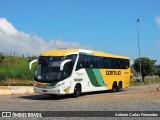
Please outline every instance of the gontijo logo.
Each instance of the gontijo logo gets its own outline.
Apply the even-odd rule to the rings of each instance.
[[[121,71],[106,71],[106,75],[121,75]]]

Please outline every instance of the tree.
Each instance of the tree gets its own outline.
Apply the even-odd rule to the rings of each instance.
[[[155,75],[158,75],[160,78],[160,65],[156,65],[155,68]]]
[[[160,69],[158,69],[158,75],[160,79]]]
[[[135,60],[133,65],[135,70],[138,72],[140,72],[140,59],[141,61],[141,68],[142,82],[144,82],[144,80],[145,76],[149,75],[153,75],[154,74],[154,70],[155,62],[157,61],[153,60],[152,60],[146,57],[143,57],[139,59],[138,57],[136,60]]]
[[[0,54],[0,62],[4,61],[2,60],[5,59],[5,57],[3,53],[1,51]]]

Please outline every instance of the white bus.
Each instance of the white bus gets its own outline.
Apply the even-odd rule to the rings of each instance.
[[[128,57],[114,55],[96,51],[79,49],[59,49],[55,50],[52,50],[41,53],[41,54],[38,59],[31,62],[30,65],[30,69],[33,62],[37,62],[37,64],[35,68],[34,77],[35,82],[34,87],[35,94],[36,93],[40,93],[49,94],[50,96],[54,96],[60,94],[71,94],[75,97],[78,97],[81,93],[94,91],[98,91],[111,90],[114,92],[119,91],[123,88],[125,88],[129,87],[130,81],[130,62]]]

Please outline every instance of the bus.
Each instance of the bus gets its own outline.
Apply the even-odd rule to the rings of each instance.
[[[30,62],[30,68],[31,70],[32,63],[37,62],[34,73],[34,89],[35,93],[42,93],[47,94],[51,96],[53,96],[61,94],[72,94],[73,97],[78,97],[81,93],[97,91],[111,90],[115,92],[121,91],[121,89],[129,87],[130,81],[130,61],[128,57],[114,55],[98,51],[91,50],[77,49],[54,49],[56,50],[51,50],[41,53],[38,59],[34,60]]]

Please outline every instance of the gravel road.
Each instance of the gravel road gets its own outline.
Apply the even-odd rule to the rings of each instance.
[[[55,98],[51,98],[47,95],[42,94],[22,95],[1,96],[0,97],[0,111],[52,111],[160,111],[160,91],[157,90],[158,86],[158,84],[152,84],[154,85],[133,86],[121,91],[122,92],[113,93],[109,91],[101,92],[90,93],[86,93],[81,96],[78,98],[70,98],[72,97],[68,95],[66,96],[59,96]]]

